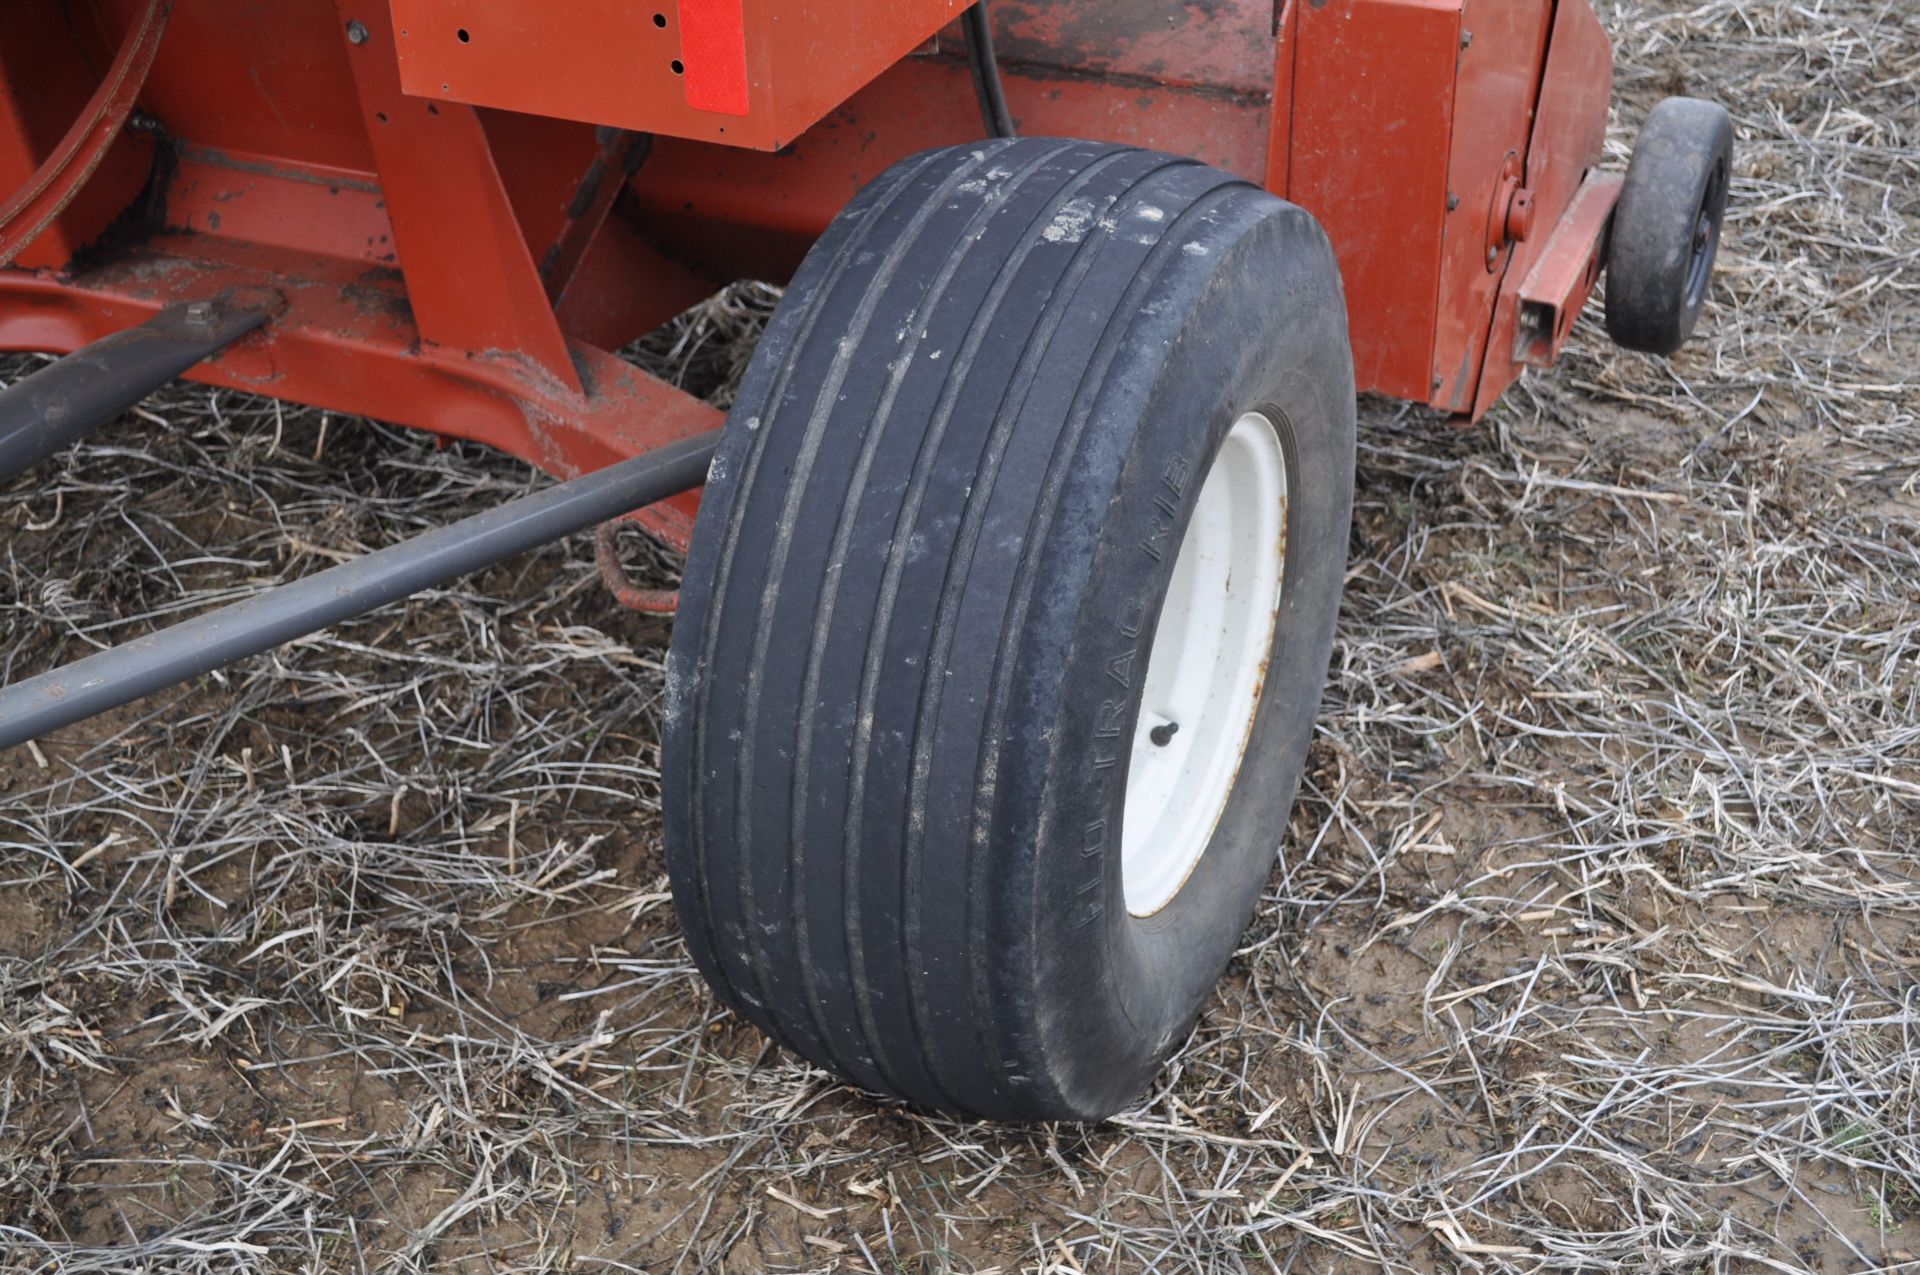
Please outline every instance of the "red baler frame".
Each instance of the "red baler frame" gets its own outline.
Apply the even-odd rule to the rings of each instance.
[[[609,354],[736,277],[782,278],[863,182],[908,153],[981,135],[958,37],[939,33],[958,0],[869,5],[850,0],[13,0],[0,11],[0,312],[0,348],[70,351],[184,301],[243,291],[274,297],[278,314],[266,328],[188,373],[193,379],[487,442],[566,477],[715,426],[716,410]],[[1328,228],[1345,276],[1360,386],[1478,418],[1528,365],[1552,362],[1599,274],[1617,181],[1597,174],[1611,88],[1611,50],[1587,0],[1027,0],[996,12],[1008,96],[1024,132],[1112,139],[1198,156],[1303,204]],[[684,545],[697,495],[648,510],[653,529]]]

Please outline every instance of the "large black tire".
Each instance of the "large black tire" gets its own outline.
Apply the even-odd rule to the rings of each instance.
[[[1027,138],[930,152],[899,164],[858,196],[807,257],[754,356],[711,472],[687,568],[669,662],[663,754],[665,831],[673,893],[694,959],[722,999],[784,1045],[868,1089],[946,1112],[1005,1119],[1100,1118],[1138,1096],[1185,1035],[1248,923],[1284,832],[1325,677],[1350,530],[1355,390],[1337,265],[1325,235],[1304,211],[1198,162],[1106,144]],[[1145,918],[1130,914],[1120,887],[1121,804],[1149,644],[1197,488],[1230,425],[1251,408],[1271,417],[1289,468],[1284,591],[1243,765],[1202,857],[1170,903]]]
[[[1635,145],[1616,212],[1608,258],[1606,316],[1610,337],[1624,348],[1664,356],[1677,352],[1692,334],[1703,311],[1722,234],[1731,178],[1733,130],[1730,114],[1718,104],[1676,96],[1662,101],[1652,110]]]

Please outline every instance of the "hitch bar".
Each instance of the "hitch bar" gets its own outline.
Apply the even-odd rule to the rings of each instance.
[[[262,593],[0,690],[0,749],[13,747],[205,673],[462,576],[703,484],[720,432],[714,429],[679,441]]]
[[[9,480],[108,423],[177,376],[264,325],[284,304],[276,292],[253,296],[226,296],[170,306],[136,327],[117,332],[69,354],[0,391],[0,483]]]

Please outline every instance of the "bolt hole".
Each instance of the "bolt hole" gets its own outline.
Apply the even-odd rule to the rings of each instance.
[[[471,38],[468,29],[462,28],[457,31],[457,37],[459,41],[464,44],[469,43]]]
[[[680,75],[684,74],[685,68],[684,63],[679,59],[674,59],[670,64],[672,72],[676,75]]]
[[[384,124],[388,123],[388,116],[383,112],[376,112],[376,118],[379,123]]]
[[[660,29],[666,28],[667,24],[667,19],[665,14],[661,12],[655,12],[652,17],[653,24]]]

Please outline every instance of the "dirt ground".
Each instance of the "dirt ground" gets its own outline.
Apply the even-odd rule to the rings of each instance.
[[[1730,239],[1701,339],[1670,363],[1614,351],[1591,313],[1559,368],[1530,378],[1469,432],[1386,402],[1365,403],[1349,592],[1311,768],[1263,905],[1225,982],[1154,1094],[1107,1124],[1009,1129],[927,1118],[835,1085],[715,1006],[687,960],[668,901],[657,831],[657,733],[666,627],[610,603],[583,542],[557,546],[0,758],[0,1269],[25,1272],[788,1271],[1847,1271],[1920,1266],[1920,60],[1920,16],[1902,0],[1619,2],[1600,6],[1620,45],[1615,162],[1652,101],[1682,91],[1726,101],[1741,135]],[[183,384],[0,496],[0,679],[9,680],[527,491],[537,479],[485,450]],[[721,397],[773,295],[746,287],[649,340],[636,357]]]

